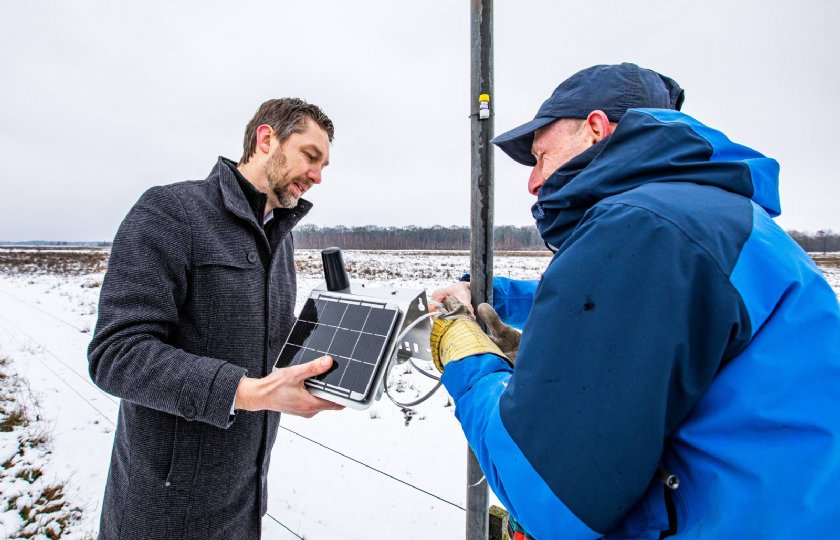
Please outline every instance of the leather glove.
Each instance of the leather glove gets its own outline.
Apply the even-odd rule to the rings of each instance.
[[[482,303],[477,307],[478,315],[484,322],[492,334],[490,338],[502,351],[512,364],[516,362],[521,337],[521,333],[513,328],[503,323],[492,306],[486,303]]]
[[[491,353],[507,359],[504,354],[494,342],[481,330],[475,318],[465,305],[453,296],[449,296],[444,299],[444,309],[439,317],[435,320],[430,337],[430,342],[433,361],[437,369],[442,373],[449,362],[462,359],[476,354]]]

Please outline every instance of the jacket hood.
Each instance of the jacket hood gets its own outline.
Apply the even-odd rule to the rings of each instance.
[[[629,109],[619,123],[614,133],[573,159],[550,176],[540,189],[537,202],[532,206],[532,213],[543,240],[552,247],[558,248],[569,236],[588,210],[602,200],[653,182],[685,182],[713,186],[750,198],[774,217],[781,213],[778,189],[779,163],[747,147],[734,143],[721,133],[678,111],[659,109]]]

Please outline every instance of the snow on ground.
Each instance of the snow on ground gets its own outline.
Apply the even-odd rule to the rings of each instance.
[[[384,398],[365,411],[348,410],[320,414],[310,420],[284,415],[272,456],[269,484],[268,516],[264,520],[264,538],[426,539],[460,537],[464,532],[467,447],[443,387],[430,400],[406,412]],[[64,483],[65,498],[81,509],[81,517],[60,535],[69,540],[92,538],[96,529],[109,460],[119,400],[94,387],[87,374],[86,348],[94,325],[103,267],[96,263],[105,255],[83,250],[20,250],[4,251],[0,266],[0,358],[8,357],[17,376],[30,385],[33,403],[30,411],[49,436],[41,455],[30,452],[16,458],[16,467],[30,458],[45,472],[38,484]],[[469,254],[445,252],[344,252],[351,278],[372,286],[393,286],[432,289],[455,280],[469,269]],[[24,524],[19,512],[28,500],[17,496],[28,484],[11,474],[4,474],[0,487],[5,505],[0,506],[0,537],[11,537]],[[314,286],[322,282],[319,250],[299,250],[297,254],[299,270],[297,312]],[[535,277],[545,268],[550,258],[538,255],[496,258],[496,271],[515,277]],[[402,401],[413,400],[431,387],[432,381],[401,365],[394,368],[395,396]],[[14,454],[20,432],[0,433],[0,462]]]
[[[827,253],[811,253],[812,257],[834,290],[839,300],[840,298],[840,252],[829,252]]]
[[[835,291],[836,294],[839,300],[840,298],[840,268],[823,268],[823,272],[827,279],[829,283]]]
[[[35,502],[23,496],[24,491],[63,484],[67,521],[60,537],[71,540],[95,537],[119,401],[94,387],[87,374],[86,348],[95,323],[96,305],[102,278],[102,252],[79,250],[49,253],[19,249],[12,255],[6,249],[0,258],[0,369],[12,374],[0,383],[13,379],[23,384],[15,391],[34,420],[28,427],[0,433],[0,501],[0,537],[14,536],[22,525],[21,508]],[[463,536],[465,512],[466,445],[446,391],[441,388],[430,400],[406,412],[384,398],[365,411],[324,412],[309,420],[283,415],[270,469],[268,515],[263,522],[265,539],[403,539],[454,538]],[[352,278],[371,286],[396,286],[431,290],[455,280],[469,269],[469,255],[462,252],[398,252],[350,251],[343,253]],[[495,256],[495,274],[520,278],[537,277],[551,259],[540,254],[525,256]],[[298,250],[298,311],[311,290],[321,282],[320,252],[316,250]],[[393,382],[399,400],[411,400],[430,387],[431,381],[401,364],[394,369]],[[840,297],[840,265],[828,259],[819,264]],[[18,454],[21,439],[40,439],[44,443]],[[30,483],[25,470],[41,470],[41,476]]]
[[[118,400],[97,389],[87,377],[85,352],[95,318],[98,288],[93,288],[101,279],[101,274],[66,276],[60,274],[4,276],[0,281],[0,356],[11,360],[11,367],[19,378],[27,382],[31,393],[29,412],[33,418],[38,417],[41,431],[47,435],[47,455],[37,456],[36,463],[45,474],[40,481],[46,485],[63,483],[66,498],[83,510],[84,516],[70,534],[64,533],[61,538],[84,538],[96,530],[94,516],[97,512],[109,459]],[[24,488],[20,481],[12,485],[7,482],[8,474],[0,487],[5,505],[0,507],[2,523],[8,538],[22,525],[14,518],[26,500],[15,501],[18,505],[12,505],[13,498]],[[13,450],[7,443],[20,433],[0,433],[3,439],[2,460],[15,458]],[[16,459],[25,461],[33,456],[25,454]]]

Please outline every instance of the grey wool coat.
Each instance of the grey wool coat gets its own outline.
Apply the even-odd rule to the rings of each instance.
[[[266,510],[266,475],[279,421],[278,412],[230,412],[240,377],[260,377],[269,374],[294,320],[296,285],[291,229],[312,206],[302,199],[295,209],[275,210],[280,241],[273,250],[233,172],[233,163],[221,157],[207,179],[148,189],[129,212],[115,238],[101,292],[97,327],[88,351],[91,378],[105,391],[122,398],[100,523],[100,539],[259,539],[262,516]]]

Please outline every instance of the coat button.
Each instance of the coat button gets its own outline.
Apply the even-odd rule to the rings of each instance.
[[[188,418],[194,418],[196,414],[196,410],[194,406],[191,404],[187,404],[184,408],[183,412],[185,417]]]
[[[252,264],[256,262],[257,258],[257,257],[256,253],[252,252],[248,252],[247,257],[247,261]]]

